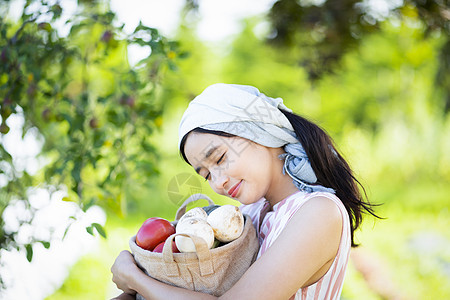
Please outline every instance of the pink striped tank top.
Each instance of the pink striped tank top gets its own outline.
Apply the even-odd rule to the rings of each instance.
[[[286,198],[273,206],[273,210],[268,212],[269,204],[264,198],[255,203],[241,206],[241,211],[250,216],[256,228],[260,244],[260,248],[257,259],[267,250],[280,234],[290,219],[299,208],[310,199],[316,196],[321,196],[332,200],[338,207],[341,213],[343,226],[340,244],[337,254],[331,266],[324,276],[317,282],[307,287],[299,289],[290,299],[300,300],[318,300],[339,299],[342,289],[351,246],[350,225],[348,213],[340,200],[334,194],[321,192],[307,193],[299,191]]]

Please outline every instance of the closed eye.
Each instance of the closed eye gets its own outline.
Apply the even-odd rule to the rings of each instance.
[[[225,155],[225,152],[219,159],[217,162],[217,164],[221,164],[220,163],[223,159]]]
[[[220,164],[224,159],[226,153],[225,153],[218,159],[217,164]],[[205,181],[209,180],[210,178],[210,174],[211,174],[209,171],[208,173],[205,177]]]

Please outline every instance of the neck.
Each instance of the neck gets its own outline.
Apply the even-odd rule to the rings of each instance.
[[[296,192],[298,192],[298,188],[294,184],[292,178],[288,175],[283,173],[283,163],[285,162],[277,157],[285,151],[281,148],[272,148],[273,155],[272,174],[274,174],[270,185],[266,193],[265,197],[269,202],[272,207],[279,202]]]

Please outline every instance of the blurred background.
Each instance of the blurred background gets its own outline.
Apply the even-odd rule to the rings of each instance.
[[[449,299],[450,294],[450,8],[447,0],[309,0],[219,1],[173,0],[167,1],[47,0],[1,1],[0,7],[0,299],[108,299],[120,293],[111,282],[110,267],[121,250],[128,249],[128,241],[146,218],[157,216],[172,220],[179,205],[192,192],[203,192],[220,204],[235,203],[216,195],[182,160],[177,151],[177,129],[180,118],[189,101],[210,84],[220,82],[254,85],[270,97],[282,97],[288,107],[316,122],[329,133],[350,163],[373,203],[381,204],[375,211],[386,219],[376,220],[368,216],[356,234],[360,247],[353,250],[341,299]]]

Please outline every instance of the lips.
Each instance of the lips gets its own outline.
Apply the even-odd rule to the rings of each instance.
[[[235,197],[237,194],[239,190],[240,186],[242,182],[242,180],[238,182],[238,183],[228,190],[228,194],[232,197]]]

